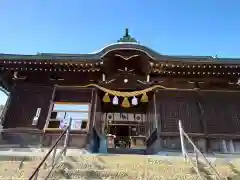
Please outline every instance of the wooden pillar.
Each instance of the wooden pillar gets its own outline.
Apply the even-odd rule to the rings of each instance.
[[[90,105],[91,110],[90,111],[91,113],[89,117],[90,117],[88,124],[88,130],[86,140],[86,149],[90,150],[91,151],[93,150],[95,145],[93,144],[96,143],[94,139],[94,136],[97,135],[93,132],[99,133],[96,131],[99,131],[95,128],[96,110],[97,104],[96,106],[97,100],[97,93],[96,89],[92,89],[91,96],[91,103],[90,101],[91,107]],[[92,129],[94,128],[94,130]]]
[[[97,103],[97,90],[95,89],[92,90],[91,103],[91,108],[90,123],[89,121],[90,125],[90,128],[94,127],[96,122],[95,123],[96,119],[96,115]]]
[[[198,82],[195,82],[195,88],[197,88],[196,93],[196,103],[199,114],[199,118],[201,125],[201,127],[203,131],[205,137],[207,137],[208,134],[207,129],[207,125],[206,121],[204,117],[204,110],[202,100],[202,95],[201,95],[199,86]],[[203,141],[204,146],[204,150],[203,150],[205,154],[208,150],[208,142],[207,138],[205,138],[203,139],[204,143]]]
[[[8,84],[12,84],[12,74],[9,72],[3,72],[1,73],[0,74],[0,78],[1,86],[5,89],[7,89],[7,91],[11,91],[12,89],[11,85]]]
[[[158,128],[159,127],[158,122],[157,109],[157,105],[155,92],[154,91],[153,98],[153,105],[154,117],[155,125],[157,132],[157,138],[156,142],[157,140],[156,145],[155,149],[154,147],[154,152],[159,152],[160,150],[160,142]]]
[[[228,144],[230,153],[234,153],[235,152],[235,148],[234,145],[233,140],[229,140],[229,146]]]
[[[154,110],[153,108],[154,112],[154,121],[156,122],[154,122],[156,126],[157,129],[158,127],[158,118],[157,113],[156,100],[156,96],[154,91],[153,98],[153,106]]]
[[[42,135],[40,142],[40,146],[43,147],[46,136],[45,135],[45,129],[48,128],[49,123],[49,119],[50,119],[53,106],[55,95],[56,90],[56,86],[53,86],[53,89],[51,99],[49,102],[48,112],[44,127]]]
[[[3,124],[7,113],[11,103],[11,92],[8,96],[7,100],[2,111],[0,118],[0,124],[2,127]]]
[[[14,90],[15,86],[14,84],[11,88],[7,85],[10,84],[6,81],[9,80],[10,82],[11,76],[10,74],[6,72],[2,72],[1,74],[0,72],[0,80],[1,90],[5,95],[9,95],[8,96],[6,103],[5,102],[4,108],[0,117],[0,121],[1,129],[4,127],[2,126],[5,120],[5,118],[7,114],[8,112],[9,114],[9,108],[11,105],[12,97],[12,93]]]
[[[162,147],[162,137],[161,139],[160,134],[162,130],[162,118],[160,110],[160,103],[159,103],[157,98],[156,97],[156,93],[158,93],[160,92],[156,90],[155,92],[154,90],[154,108],[156,121],[157,131],[157,136],[159,143],[159,149],[163,148]]]

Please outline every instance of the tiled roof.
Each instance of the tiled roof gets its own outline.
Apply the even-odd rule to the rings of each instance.
[[[236,58],[215,58],[211,56],[173,56],[163,55],[145,46],[141,45],[137,43],[127,42],[121,42],[119,43],[111,44],[105,47],[97,52],[89,54],[72,54],[50,53],[38,53],[35,55],[31,55],[9,54],[0,54],[0,60],[56,60],[81,61],[90,60],[94,61],[95,60],[99,60],[109,52],[117,50],[135,50],[143,52],[149,56],[151,58],[156,61],[173,61],[192,62],[221,63],[234,64],[238,64],[240,63],[240,59]]]

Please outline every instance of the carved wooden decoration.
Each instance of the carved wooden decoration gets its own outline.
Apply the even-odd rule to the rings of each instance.
[[[127,61],[131,59],[139,56],[138,54],[129,56],[123,56],[119,54],[115,54],[115,56],[119,57]]]

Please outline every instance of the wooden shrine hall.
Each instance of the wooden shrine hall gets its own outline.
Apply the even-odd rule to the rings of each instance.
[[[178,121],[181,120],[185,131],[203,152],[240,152],[240,64],[240,59],[230,59],[207,56],[173,56],[163,55],[149,48],[138,43],[126,30],[125,34],[117,43],[106,46],[101,50],[92,54],[63,54],[41,53],[33,55],[0,54],[0,80],[2,88],[9,96],[1,117],[1,144],[19,144],[23,146],[37,145],[50,146],[56,139],[71,120],[71,131],[69,147],[85,148],[94,152],[100,152],[104,151],[113,152],[118,149],[143,149],[146,154],[154,153],[164,150],[180,150],[180,141],[178,125]]]

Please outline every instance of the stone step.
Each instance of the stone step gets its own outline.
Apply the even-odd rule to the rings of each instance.
[[[87,155],[71,156],[67,156],[63,158],[55,168],[53,173],[50,179],[63,179],[80,177],[82,179],[93,179],[99,177],[107,179],[143,179],[149,177],[146,179],[185,179],[187,180],[194,179],[198,180],[199,178],[189,163],[184,162],[182,158],[174,158],[154,156],[134,155],[130,155],[98,154],[93,155],[85,154]],[[38,157],[23,157],[21,158],[12,158],[12,161],[0,161],[0,179],[28,179],[40,162],[42,158]],[[224,162],[214,161],[213,165],[222,177],[230,177],[230,179],[240,180],[239,166],[239,161]],[[216,179],[214,172],[205,165],[201,164],[200,165],[201,172],[209,179]],[[40,171],[39,178],[44,178],[50,170],[49,168],[51,164],[51,156]]]
[[[34,161],[29,161],[25,162],[17,161],[0,161],[0,179],[25,179],[29,178],[36,168],[40,162],[41,161],[36,160]],[[48,171],[46,168],[45,170],[43,166],[40,170],[39,175],[41,178],[45,177]]]
[[[200,176],[199,178],[196,174],[178,173],[173,175],[168,175],[156,173],[152,173],[147,171],[143,172],[139,171],[125,171],[109,169],[104,170],[90,169],[88,170],[77,169],[73,170],[55,170],[51,175],[49,179],[100,179],[129,180],[159,180],[200,180]]]
[[[167,173],[171,172],[173,174],[180,172],[181,173],[192,173],[194,172],[193,168],[189,165],[183,163],[181,164],[171,164],[167,162],[163,162],[160,164],[148,163],[150,162],[135,161],[131,162],[127,161],[116,161],[118,160],[110,161],[100,161],[96,159],[94,160],[80,161],[76,162],[66,161],[66,160],[59,163],[58,166],[59,169],[65,169],[69,170],[74,169],[82,169],[80,170],[89,169],[100,169],[98,170],[107,169],[115,169],[123,171],[147,171],[152,172],[163,173],[167,172]]]
[[[161,161],[157,158],[151,158],[147,156],[131,155],[101,155],[97,156],[93,156],[71,157],[66,157],[59,163],[51,177],[66,178],[77,178],[81,177],[87,179],[103,177],[101,178],[119,179],[154,179],[166,179],[166,177],[172,177],[168,179],[194,179],[198,180],[199,178],[194,171],[191,166],[182,161],[176,161],[176,163],[172,163],[168,161],[164,160]]]
[[[34,160],[36,161],[27,161],[22,163],[18,172],[16,175],[18,177],[25,178],[30,177],[38,165],[39,165],[40,161],[38,160]],[[45,177],[47,171],[47,167],[46,166],[42,166],[40,170],[39,174],[42,178],[42,176]]]
[[[80,171],[89,170],[93,171],[108,170],[131,172],[138,171],[151,173],[160,175],[165,176],[174,176],[184,174],[191,175],[196,175],[196,173],[190,164],[185,162],[182,160],[173,160],[175,159],[168,160],[159,158],[156,156],[127,155],[126,155],[96,155],[98,156],[65,157],[62,162],[59,163],[58,169],[65,169],[65,171],[72,171],[77,168]],[[240,179],[237,173],[232,170],[229,166],[229,164],[224,164],[218,163],[215,165],[214,163],[213,165],[222,177],[238,177]],[[200,165],[201,173],[208,178],[216,179],[215,173],[205,165]]]
[[[17,172],[20,164],[20,161],[1,161],[0,164],[0,180],[3,177],[10,177],[14,176]]]
[[[108,148],[108,153],[115,154],[133,154],[144,155],[145,153],[145,149],[138,149],[124,148]]]

